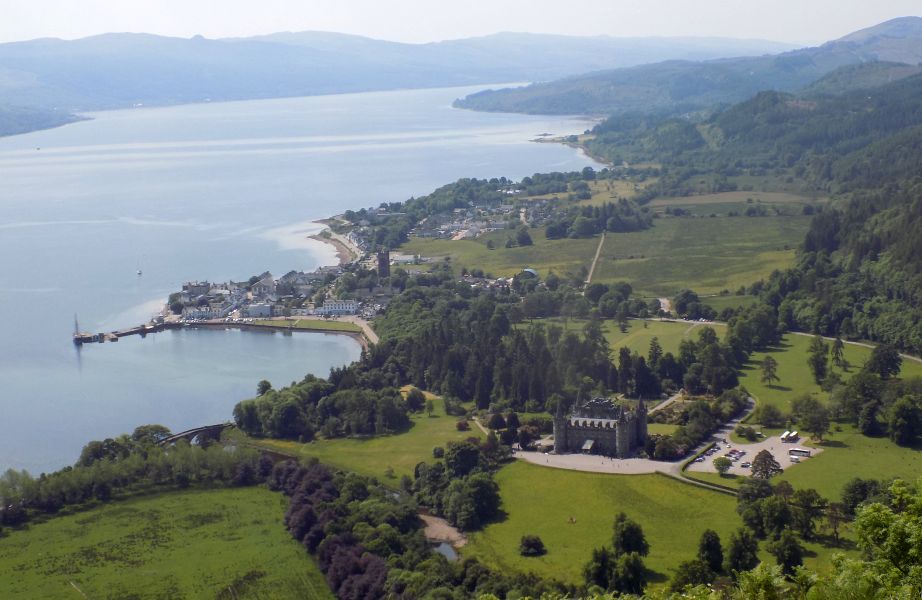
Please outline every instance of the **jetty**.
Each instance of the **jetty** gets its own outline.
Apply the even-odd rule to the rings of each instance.
[[[152,321],[148,323],[129,328],[107,332],[103,332],[93,333],[80,331],[76,316],[75,317],[75,328],[73,336],[73,343],[78,346],[88,343],[93,343],[116,342],[122,337],[133,335],[138,335],[145,336],[150,333],[154,333],[169,329],[173,329],[181,327],[180,323],[165,321]]]

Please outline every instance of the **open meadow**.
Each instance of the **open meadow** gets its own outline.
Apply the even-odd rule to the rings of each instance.
[[[665,351],[676,353],[681,341],[685,339],[697,340],[699,331],[705,326],[712,327],[720,337],[726,325],[720,323],[710,323],[683,321],[669,321],[630,319],[626,331],[622,333],[617,322],[613,320],[604,320],[602,326],[603,334],[613,352],[622,347],[626,347],[646,357],[652,340],[655,336]],[[585,319],[548,318],[534,321],[540,323],[559,325],[569,331],[581,332],[587,323]]]
[[[471,535],[463,551],[463,556],[475,556],[487,563],[503,568],[525,572],[532,571],[570,583],[582,582],[582,567],[590,557],[592,548],[611,543],[612,526],[615,515],[622,510],[643,527],[651,550],[645,562],[661,582],[672,575],[679,562],[694,558],[700,533],[707,528],[715,529],[725,541],[742,522],[735,512],[735,500],[730,496],[676,481],[661,475],[622,476],[571,471],[542,467],[519,461],[501,469],[495,478],[499,484],[506,518]],[[548,550],[546,555],[535,558],[521,557],[518,552],[518,540],[525,534],[539,535]]]
[[[321,573],[304,548],[289,536],[282,523],[287,498],[261,487],[244,488],[176,491],[124,500],[11,531],[0,539],[0,597],[5,600],[66,598],[145,599],[207,598],[221,600],[334,599]]]
[[[456,425],[459,417],[447,415],[441,398],[427,393],[428,398],[433,399],[434,409],[431,417],[424,412],[412,416],[410,429],[397,434],[363,438],[318,439],[308,443],[284,440],[247,438],[247,442],[260,447],[300,457],[314,457],[326,464],[342,469],[378,478],[384,482],[394,484],[404,475],[412,476],[416,465],[420,462],[434,460],[432,451],[435,446],[443,446],[449,441],[459,441],[472,437],[479,438],[484,435],[475,424],[471,423],[469,431],[458,431]]]

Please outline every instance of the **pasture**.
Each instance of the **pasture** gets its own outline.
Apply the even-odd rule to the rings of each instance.
[[[808,228],[810,216],[789,216],[718,218],[655,218],[653,228],[639,232],[608,234],[593,277],[594,282],[628,281],[638,295],[671,297],[685,287],[703,294],[715,294],[725,290],[734,291],[770,274],[773,270],[786,268],[793,264],[795,247],[800,243]],[[534,244],[526,247],[504,248],[505,242],[513,234],[508,231],[491,232],[474,240],[456,241],[414,238],[401,247],[401,251],[431,258],[438,262],[448,257],[457,270],[478,268],[495,276],[512,276],[527,266],[536,269],[543,278],[553,271],[558,274],[579,273],[581,268],[589,268],[598,246],[599,237],[590,238],[547,240],[543,228],[529,230]],[[486,245],[491,240],[496,248],[491,250]]]
[[[136,599],[209,598],[221,600],[315,598],[319,600],[334,599],[319,570],[303,547],[289,536],[282,523],[287,498],[260,487],[169,492],[126,500],[35,524],[0,537],[0,596],[5,600],[51,598]]]

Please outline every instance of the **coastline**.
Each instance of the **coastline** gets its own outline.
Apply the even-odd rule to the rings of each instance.
[[[310,239],[333,246],[335,249],[338,260],[338,264],[342,266],[360,259],[363,253],[360,249],[347,238],[330,230],[330,225],[339,221],[334,217],[312,221],[325,227],[321,232],[307,236]]]

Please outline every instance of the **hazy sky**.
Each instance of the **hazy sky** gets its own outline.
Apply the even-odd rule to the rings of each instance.
[[[111,31],[145,32],[184,37],[201,34],[207,37],[243,36],[281,31],[321,30],[345,32],[398,41],[421,42],[481,35],[501,31],[521,31],[580,35],[649,36],[714,36],[769,39],[797,43],[819,43],[894,17],[922,14],[921,0],[453,0],[449,2],[442,0],[0,0],[0,42],[46,37],[76,38]]]

